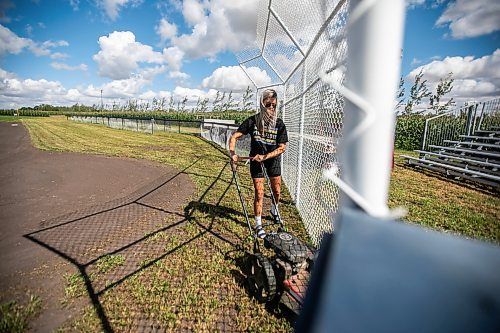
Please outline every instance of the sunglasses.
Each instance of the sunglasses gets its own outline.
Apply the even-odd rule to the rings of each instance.
[[[268,103],[264,105],[267,109],[271,108],[272,107],[274,109],[276,109],[276,103]]]

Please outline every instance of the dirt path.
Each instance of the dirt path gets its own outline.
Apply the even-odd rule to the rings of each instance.
[[[194,192],[194,186],[188,176],[166,166],[146,161],[71,153],[41,151],[32,147],[27,130],[20,124],[0,123],[0,302],[14,300],[25,301],[28,293],[40,296],[43,303],[43,312],[32,325],[32,332],[50,332],[75,315],[75,308],[62,306],[64,283],[63,275],[68,272],[84,271],[104,255],[137,245],[137,240],[149,232],[154,232],[166,218],[170,223],[183,222],[183,208],[187,198]]]

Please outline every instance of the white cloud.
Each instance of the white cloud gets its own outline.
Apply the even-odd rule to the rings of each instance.
[[[123,80],[115,80],[99,86],[89,85],[85,87],[81,87],[66,89],[60,82],[56,81],[25,79],[20,79],[14,74],[0,68],[0,108],[18,108],[22,106],[32,106],[40,104],[63,105],[72,105],[76,103],[88,105],[100,104],[101,89],[103,93],[104,103],[112,103],[115,101],[125,101],[142,95],[145,87],[151,83],[151,71],[156,71],[160,72],[165,69],[160,66]],[[167,92],[161,91],[157,93],[156,97],[162,97],[169,96]]]
[[[419,6],[424,4],[425,2],[425,0],[407,0],[405,1],[407,6]]]
[[[87,65],[85,64],[81,64],[76,66],[72,66],[62,63],[57,62],[53,62],[49,65],[55,69],[59,70],[74,71],[80,70],[81,71],[87,71]]]
[[[42,43],[41,47],[45,49],[53,47],[69,46],[69,44],[68,42],[63,40],[55,41],[56,42],[49,40]]]
[[[69,57],[69,55],[65,53],[55,52],[50,55],[50,58],[55,59],[64,59]]]
[[[119,15],[120,8],[125,6],[129,4],[132,6],[136,6],[140,5],[144,1],[140,0],[100,0],[100,5],[105,8],[104,9],[106,13],[107,16],[113,21],[117,19]]]
[[[138,96],[138,99],[144,101],[151,101],[152,103],[153,98],[160,99],[165,99],[165,107],[169,106],[168,105],[168,100],[169,100],[172,93],[169,91],[157,91],[157,92],[150,90],[149,90],[142,93]]]
[[[98,71],[99,75],[117,80],[128,78],[139,69],[139,63],[149,63],[162,64],[164,60],[162,53],[153,51],[152,47],[135,41],[135,35],[129,31],[115,31],[107,36],[100,36],[99,43],[101,50],[92,58],[97,62],[99,70]]]
[[[237,51],[254,42],[256,36],[257,10],[258,1],[254,0],[214,0],[210,2],[188,1],[184,2],[183,11],[185,21],[194,25],[190,33],[179,36],[172,39],[173,44],[183,51],[190,58],[214,57],[218,52],[225,51]],[[187,6],[191,8],[196,8],[193,12],[186,10]],[[207,13],[205,16],[205,9]]]
[[[34,43],[30,39],[19,37],[9,29],[0,24],[0,55],[7,53],[17,54],[21,52],[25,48],[33,44]]]
[[[173,71],[177,71],[181,68],[182,62],[184,56],[184,52],[182,51],[177,47],[170,47],[163,50],[163,55],[169,66]]]
[[[248,86],[253,87],[253,84],[244,72],[239,66],[223,66],[218,68],[208,77],[202,80],[202,87],[207,88],[211,88],[224,91],[244,91]],[[249,74],[258,86],[263,86],[271,84],[271,79],[266,72],[257,67],[250,67],[246,69]]]
[[[44,79],[38,80],[27,79],[23,80],[18,78],[13,74],[0,69],[0,108],[18,107],[25,105],[30,105],[46,103],[50,103],[50,101],[59,100],[64,97],[67,92],[60,82],[56,81],[49,81]]]
[[[451,71],[454,80],[453,85],[453,89],[448,97],[453,97],[458,101],[470,99],[482,100],[486,100],[500,95],[500,49],[497,49],[493,54],[484,56],[480,58],[475,58],[471,56],[463,57],[447,57],[442,60],[437,60],[417,68],[408,75],[407,79],[413,81],[417,74],[423,69],[424,79],[428,80],[430,90],[434,90],[440,79],[446,77]]]
[[[198,100],[198,97],[205,98],[203,97],[208,97],[208,93],[202,90],[198,89],[194,89],[177,86],[172,93],[174,97],[175,100],[180,100],[187,96],[188,100],[188,101],[195,102]]]
[[[412,8],[417,7],[415,6],[420,6],[424,4],[426,0],[406,0],[405,2],[407,7]]]
[[[185,80],[191,77],[190,76],[190,75],[186,73],[178,71],[172,71],[169,73],[169,77],[172,78],[176,79]]]
[[[86,96],[93,97],[99,97],[102,89],[104,99],[105,98],[115,99],[124,98],[132,98],[136,96],[140,93],[142,89],[145,85],[151,83],[140,76],[139,76],[121,80],[114,80],[110,82],[103,85],[99,86],[90,85],[85,89],[81,92]]]
[[[436,22],[436,26],[440,26],[449,25],[452,37],[458,39],[480,36],[494,32],[500,29],[500,2],[497,0],[457,0],[454,2],[450,2],[444,12]]]
[[[49,40],[44,42],[40,45],[28,38],[23,38],[18,36],[13,32],[9,29],[0,24],[0,55],[7,53],[15,54],[19,54],[23,49],[27,49],[37,56],[49,56],[52,54],[50,48],[58,47],[62,46],[66,46],[69,44],[65,41],[58,41],[54,42]]]
[[[204,21],[206,17],[205,16],[205,10],[207,6],[207,2],[200,1],[196,0],[184,0],[182,4],[182,13],[186,22],[191,26],[194,26]]]
[[[169,23],[166,19],[162,18],[160,21],[159,25],[155,28],[156,33],[160,36],[161,43],[163,43],[166,41],[171,39],[177,35],[177,27],[174,23]]]
[[[145,79],[151,81],[158,75],[166,72],[168,68],[164,65],[159,65],[159,66],[143,68],[140,72],[139,75],[140,75]]]
[[[187,108],[191,108],[195,106],[199,98],[202,99],[208,98],[210,102],[214,100],[218,90],[213,89],[205,90],[188,88],[180,86],[178,86],[172,91],[172,96],[175,102],[182,101],[186,96],[187,102],[186,104]],[[239,98],[237,94],[233,94],[234,99]],[[209,109],[212,105],[208,105]]]

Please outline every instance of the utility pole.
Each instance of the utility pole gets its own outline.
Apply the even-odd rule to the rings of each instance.
[[[103,90],[102,89],[100,90],[101,94],[101,111],[103,111],[103,97],[102,96]]]

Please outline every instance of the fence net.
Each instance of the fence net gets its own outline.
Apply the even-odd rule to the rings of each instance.
[[[333,230],[330,215],[338,209],[339,189],[323,176],[324,171],[337,164],[337,144],[342,134],[344,101],[341,95],[320,79],[320,73],[330,73],[336,69],[338,84],[344,81],[344,65],[347,52],[347,45],[345,36],[348,13],[348,1],[261,0],[258,21],[256,44],[237,54],[240,65],[254,82],[260,83],[256,74],[264,72],[269,76],[266,84],[258,86],[257,95],[271,85],[277,90],[280,103],[279,114],[287,128],[289,140],[288,146],[283,158],[283,179],[297,206],[312,241],[318,246],[324,234]]]
[[[324,172],[334,166],[341,170],[337,157],[337,145],[342,136],[344,107],[344,100],[341,94],[320,79],[320,74],[336,72],[335,77],[339,84],[343,84],[347,51],[346,28],[349,0],[308,0],[260,0],[256,42],[237,54],[240,65],[247,74],[257,85],[257,97],[267,88],[272,87],[277,91],[280,106],[278,111],[287,128],[289,140],[288,146],[282,160],[282,173],[284,181],[299,211],[311,240],[315,245],[319,245],[325,233],[333,231],[331,216],[338,208],[339,191],[337,186],[324,176]],[[236,126],[200,122],[191,130],[227,149],[229,136],[236,130]],[[108,126],[146,132],[167,131],[190,132],[184,126],[171,124],[166,121],[135,121],[111,122]],[[249,151],[249,137],[238,141],[236,149],[239,155],[247,155]],[[268,76],[262,81],[262,73]]]

